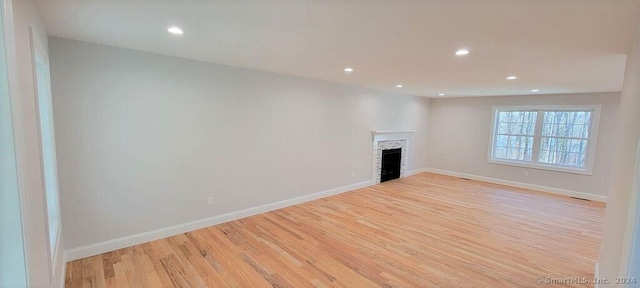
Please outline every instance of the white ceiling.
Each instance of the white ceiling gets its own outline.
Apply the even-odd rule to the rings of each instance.
[[[229,65],[429,97],[444,93],[448,96],[516,95],[531,94],[531,89],[541,89],[540,94],[621,91],[627,49],[632,41],[637,17],[636,0],[388,0],[326,0],[322,1],[282,0],[229,1],[181,0],[36,0],[49,35]],[[180,36],[171,35],[165,30],[171,25],[180,26],[186,34]],[[455,57],[454,52],[463,46],[472,52],[464,57]],[[348,76],[342,71],[348,65],[356,70]],[[507,75],[517,75],[519,79],[511,81],[504,80]],[[400,82],[404,88],[395,88]]]

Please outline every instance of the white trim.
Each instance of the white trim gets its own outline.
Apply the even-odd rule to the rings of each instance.
[[[55,251],[53,253],[52,274],[50,286],[53,287],[57,287],[64,288],[64,283],[66,268],[66,262],[64,258],[65,256],[64,249],[62,246],[62,232],[61,225],[58,225],[58,229],[56,243]]]
[[[409,135],[411,135],[416,132],[414,131],[416,130],[373,130],[371,132],[373,136],[379,135],[390,134],[396,134],[401,133]]]
[[[532,184],[513,181],[494,178],[476,175],[431,168],[426,168],[425,171],[428,172],[450,176],[470,179],[473,180],[508,186],[525,189],[533,190],[566,196],[579,198],[602,202],[607,202],[607,196],[599,195],[588,193],[564,189]]]
[[[574,110],[578,111],[594,109],[602,105],[501,105],[499,106],[493,106],[494,109],[502,110],[523,111],[537,111],[541,110],[560,111]]]
[[[64,263],[136,245],[188,232],[235,220],[303,203],[319,199],[366,187],[371,186],[371,180],[361,182],[328,190],[267,204],[241,210],[185,223],[159,229],[88,245],[70,249],[64,250]],[[427,171],[427,167],[406,172],[407,176],[418,174]],[[61,286],[64,287],[64,281]]]
[[[630,194],[628,202],[629,202],[627,216],[627,222],[623,238],[622,249],[622,259],[620,269],[620,275],[631,277],[638,277],[639,271],[634,271],[635,269],[640,268],[640,251],[637,251],[640,246],[640,140],[636,152],[636,162],[634,172],[634,179],[632,183]],[[632,285],[626,285],[630,287]]]
[[[408,140],[413,139],[413,135],[415,132],[415,130],[375,130],[370,132],[375,143],[377,141],[394,140],[401,140],[406,139]]]
[[[371,180],[362,182],[324,191],[263,205],[211,217],[172,226],[155,230],[97,243],[70,249],[65,251],[66,261],[71,261],[101,254],[107,252],[140,244],[180,234],[239,219],[271,211],[338,194],[365,187],[370,186]]]
[[[542,170],[552,171],[583,175],[587,175],[592,176],[591,172],[579,169],[565,168],[561,166],[548,165],[539,163],[535,163],[513,160],[508,160],[488,159],[487,163],[499,165],[503,165],[520,167],[527,168]]]
[[[63,255],[63,262],[62,268],[60,272],[61,277],[59,279],[58,286],[56,287],[63,288],[65,287],[66,269],[66,263],[67,263],[66,259],[66,255],[67,254]]]
[[[595,160],[601,111],[601,105],[557,105],[553,106],[543,105],[529,105],[527,106],[496,106],[492,107],[492,125],[490,125],[490,144],[488,148],[487,162],[491,164],[498,164],[561,172],[586,175],[592,175]],[[587,141],[587,147],[585,168],[575,168],[541,163],[536,160],[539,152],[539,146],[541,141],[543,113],[539,112],[550,111],[566,111],[577,110],[577,111],[588,110],[592,110],[592,116],[590,126],[589,137]],[[534,134],[534,145],[532,158],[532,162],[500,159],[493,157],[496,136],[497,116],[497,111],[537,111],[536,130]]]
[[[188,232],[231,221],[303,203],[366,187],[371,186],[371,181],[364,181],[362,182],[340,187],[324,191],[267,204],[198,220],[155,230],[136,234],[115,239],[70,249],[65,250],[63,255],[64,263],[132,246]],[[406,172],[408,176],[418,174],[423,172],[427,172],[427,167]],[[63,265],[62,276],[65,273],[66,265]],[[62,283],[60,287],[64,287],[64,277],[61,278]]]
[[[57,280],[59,281],[57,286],[53,286],[52,284],[52,287],[56,287],[65,288],[66,271],[66,267],[68,262],[72,261],[73,260],[69,260],[67,250],[63,250],[62,253],[62,268],[60,272],[61,277]]]

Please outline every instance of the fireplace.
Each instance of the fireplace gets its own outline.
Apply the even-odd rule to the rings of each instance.
[[[404,177],[407,175],[410,151],[410,144],[414,131],[408,130],[397,130],[395,131],[372,131],[373,149],[372,178],[371,182],[373,185],[390,180]]]
[[[385,182],[391,180],[400,178],[402,153],[402,149],[400,147],[395,149],[382,150],[381,173],[380,182]]]

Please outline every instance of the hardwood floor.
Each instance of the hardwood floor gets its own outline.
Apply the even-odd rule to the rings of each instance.
[[[550,287],[536,284],[536,277],[592,277],[600,243],[604,213],[604,204],[503,186],[428,173],[409,177],[187,233],[67,263],[66,287],[437,287]]]

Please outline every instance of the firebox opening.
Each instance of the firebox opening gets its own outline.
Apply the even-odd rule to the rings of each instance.
[[[392,149],[384,150],[382,152],[381,177],[380,182],[383,182],[391,180],[400,178],[401,164],[401,147],[396,149]]]

